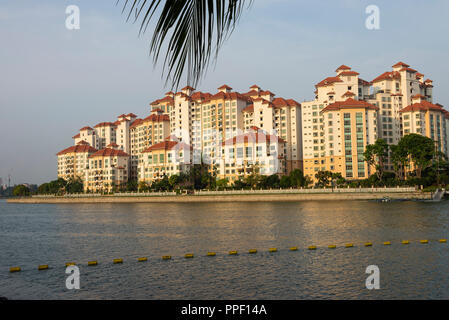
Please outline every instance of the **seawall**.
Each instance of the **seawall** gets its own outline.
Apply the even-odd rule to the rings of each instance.
[[[391,199],[400,200],[431,200],[433,195],[429,192],[417,192],[401,192],[393,193],[389,192],[339,193],[312,193],[268,194],[216,195],[188,195],[166,196],[110,196],[88,197],[34,197],[7,199],[7,203],[28,203],[32,204],[45,203],[162,203],[173,202],[185,203],[208,202],[274,202],[297,201],[315,201],[358,200],[375,200],[387,197]]]

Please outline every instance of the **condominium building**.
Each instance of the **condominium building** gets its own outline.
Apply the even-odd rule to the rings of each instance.
[[[374,168],[369,167],[364,160],[364,152],[367,145],[374,144],[377,138],[377,115],[378,107],[361,100],[357,100],[350,98],[347,100],[330,104],[320,112],[323,118],[323,127],[325,134],[324,153],[324,157],[314,159],[313,168],[313,173],[309,168],[308,175],[314,174],[323,169],[335,173],[339,173],[346,179],[365,179],[374,173]]]
[[[223,151],[221,161],[217,164],[218,174],[218,178],[223,179],[227,179],[230,183],[253,173],[257,173],[263,175],[269,175],[276,174],[281,175],[285,173],[286,161],[285,147],[286,141],[276,135],[272,135],[257,127],[253,126],[248,132],[226,140],[222,144]]]
[[[448,155],[448,136],[449,112],[447,111],[440,105],[429,102],[425,96],[419,94],[412,97],[412,104],[400,110],[400,113],[402,117],[402,135],[406,135],[412,133],[416,133],[430,138],[435,141],[438,151]]]
[[[116,149],[117,145],[116,144],[112,144],[103,149],[91,154],[88,158],[88,166],[85,171],[84,188],[85,192],[110,192],[117,188],[122,188],[128,180],[129,155],[123,151]]]
[[[142,120],[138,118],[129,126],[130,132],[130,178],[137,179],[139,175],[139,155],[148,147],[163,141],[170,135],[170,123],[168,114],[161,109],[157,108],[153,108],[150,115]]]
[[[345,65],[338,67],[335,75],[327,77],[315,85],[314,99],[300,103],[292,99],[278,97],[273,93],[256,85],[251,86],[247,92],[237,92],[227,85],[220,86],[215,93],[197,91],[188,85],[179,92],[167,92],[165,96],[150,103],[151,113],[147,118],[139,118],[133,113],[121,114],[115,122],[101,122],[93,127],[85,126],[73,137],[75,146],[58,153],[58,177],[84,177],[88,190],[110,190],[111,184],[120,184],[128,178],[151,182],[163,177],[188,171],[193,164],[207,164],[211,172],[218,172],[218,178],[228,178],[231,182],[250,174],[257,169],[260,174],[288,174],[295,169],[300,169],[314,181],[317,171],[339,172],[345,179],[365,179],[374,173],[374,168],[369,168],[362,157],[366,147],[382,137],[389,144],[397,144],[405,134],[418,133],[433,138],[440,150],[449,156],[449,113],[441,105],[433,103],[433,81],[403,62],[399,62],[392,66],[392,70],[382,73],[370,82],[361,79],[358,72]],[[108,158],[106,150],[115,150],[118,159]],[[99,150],[94,160],[87,163],[86,157]],[[385,170],[393,170],[390,158],[385,163]],[[121,162],[111,167],[114,160]]]
[[[316,172],[321,171],[330,170],[331,167],[335,168],[335,164],[330,162],[331,158],[329,145],[335,143],[330,141],[328,136],[330,127],[325,131],[324,115],[323,111],[327,106],[337,102],[347,101],[349,98],[351,101],[362,100],[369,96],[369,90],[370,86],[369,82],[359,78],[359,73],[354,71],[349,67],[345,65],[341,65],[336,71],[336,76],[327,77],[315,85],[315,99],[311,101],[306,101],[301,103],[302,128],[302,147],[304,174],[314,180]],[[343,135],[332,137],[339,141]]]
[[[148,147],[139,154],[139,181],[143,181],[149,183],[171,176],[189,172],[192,165],[192,147],[182,142],[172,141],[167,140]]]
[[[80,179],[84,180],[85,175],[85,171],[88,166],[88,157],[94,153],[98,150],[90,146],[87,142],[83,141],[79,141],[76,145],[65,149],[57,153],[57,159],[58,169],[57,167],[58,178],[62,178],[66,180],[75,179]]]
[[[241,134],[252,126],[256,126],[272,134],[276,134],[286,141],[285,149],[286,159],[285,173],[289,173],[294,168],[302,169],[302,148],[301,105],[293,99],[274,98],[275,94],[269,91],[265,91],[256,85],[251,86],[249,91],[245,93],[234,92],[229,85],[224,85],[218,88],[218,92],[214,94],[199,92],[188,86],[174,95],[174,105],[170,113],[170,124],[171,134],[179,140],[192,146],[194,154],[193,158],[196,163],[203,161],[213,166],[221,160],[221,143],[225,140]]]
[[[379,132],[378,136],[383,139],[389,144],[397,144],[402,136],[400,110],[412,104],[412,97],[416,95],[421,95],[425,96],[427,101],[432,102],[433,96],[432,88],[434,88],[430,79],[424,80],[424,75],[413,69],[409,65],[402,62],[399,62],[392,66],[392,71],[385,72],[380,75],[371,81],[373,91],[367,101],[379,107]]]

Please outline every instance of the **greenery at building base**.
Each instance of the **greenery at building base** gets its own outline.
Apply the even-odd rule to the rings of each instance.
[[[27,186],[23,185],[18,185],[13,188],[13,196],[29,196],[30,194],[30,190]]]
[[[83,183],[81,179],[77,178],[66,180],[62,178],[58,178],[57,180],[54,180],[47,183],[44,183],[38,187],[37,192],[39,194],[54,194],[75,193],[83,193]]]

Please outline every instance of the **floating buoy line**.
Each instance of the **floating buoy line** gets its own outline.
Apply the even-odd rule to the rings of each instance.
[[[79,264],[75,262],[66,262],[65,265],[66,267],[79,265],[86,265],[90,267],[96,266],[99,264],[97,260],[94,260]],[[319,249],[337,249],[337,245],[333,244],[324,247],[318,247],[314,245],[307,246],[305,249],[309,251],[315,251]],[[447,243],[447,239],[441,239],[433,241],[429,241],[428,239],[422,239],[415,242],[422,244],[427,244],[436,242],[441,243]],[[43,265],[38,265],[37,270],[40,271],[51,269],[49,264],[41,264]],[[14,266],[9,269],[9,273],[14,273],[22,271],[22,268],[19,266]],[[111,261],[112,264],[123,264],[125,259],[121,258],[116,258]],[[186,253],[184,256],[185,259],[192,259],[197,256],[193,253]],[[149,258],[147,257],[140,257],[133,261],[140,262],[147,262]],[[347,243],[340,247],[345,248],[352,248],[358,245],[354,245],[354,243]],[[374,243],[370,242],[366,242],[358,246],[363,247],[372,247]],[[228,251],[228,255],[234,256],[239,255],[239,251],[235,250]],[[246,252],[250,255],[253,255],[259,252],[257,249],[250,249]],[[208,252],[204,255],[207,257],[213,257],[217,256],[217,252]],[[167,260],[172,260],[172,255],[164,255],[158,259]],[[278,248],[270,248],[265,252],[272,253],[278,253]],[[411,240],[403,240],[398,244],[407,245],[412,244]],[[381,245],[386,246],[390,246],[394,244],[390,241],[384,241]],[[298,251],[298,247],[294,246],[287,249],[290,251]]]

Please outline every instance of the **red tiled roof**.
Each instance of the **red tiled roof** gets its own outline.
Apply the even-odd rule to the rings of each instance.
[[[100,123],[94,126],[94,128],[103,127],[115,126],[115,124],[111,122],[104,122]]]
[[[76,135],[71,138],[74,139],[80,138],[80,134],[79,133],[77,134]]]
[[[114,142],[113,142],[106,146],[107,148],[111,147],[112,148],[117,148],[120,146],[118,145]]]
[[[160,150],[171,150],[175,148],[186,149],[192,149],[192,147],[182,142],[173,141],[165,140],[165,141],[155,144],[149,147],[142,151],[142,153],[153,152],[151,151]]]
[[[391,67],[395,68],[400,66],[408,68],[406,67],[410,67],[409,65],[402,62],[399,62],[397,63]]]
[[[427,79],[423,82],[426,83],[432,83],[433,81],[429,79]]]
[[[328,77],[317,84],[316,83],[315,87],[320,87],[329,85],[333,84],[337,82],[343,82],[338,76],[336,77]]]
[[[218,90],[223,89],[232,90],[232,88],[225,84],[225,85],[220,86],[218,89]]]
[[[400,75],[399,72],[395,71],[391,71],[393,72],[386,72],[377,77],[373,80],[371,81],[372,83],[385,80],[400,79]]]
[[[398,71],[407,71],[413,73],[417,73],[417,70],[411,68],[405,67],[407,68],[403,68]]]
[[[250,89],[255,88],[261,89],[260,88],[260,87],[256,85],[252,85],[250,88]]]
[[[417,72],[416,75],[417,78],[421,78],[424,77],[424,74]]]
[[[349,98],[345,101],[339,101],[331,104],[324,108],[321,112],[337,110],[343,109],[358,108],[365,108],[374,110],[378,110],[379,108],[371,104],[361,100],[357,100],[350,98]]]
[[[209,93],[198,92],[196,92],[192,94],[190,98],[193,100],[204,100],[208,99],[213,95]]]
[[[241,111],[244,112],[250,113],[254,112],[254,105],[252,104],[248,106]]]
[[[157,122],[170,121],[169,116],[166,114],[154,114],[154,113],[152,114],[144,119],[143,118],[143,122],[149,122],[147,121]]]
[[[266,91],[260,91],[260,95],[268,95],[275,96],[275,94],[268,90],[264,90]]]
[[[136,118],[138,116],[132,113],[130,113],[125,116],[132,117]]]
[[[87,126],[86,126],[82,128],[81,127],[80,131],[89,130],[93,130],[91,127]]]
[[[168,105],[172,105],[174,104],[174,100],[173,97],[167,96],[163,97],[165,98],[158,99],[150,103],[150,105],[155,105],[163,103],[167,103]]]
[[[187,86],[181,89],[182,90],[186,90],[190,89],[192,91],[196,89],[190,86]]]
[[[417,94],[410,97],[413,99],[418,99],[418,98],[426,100],[427,98],[424,96],[420,94]]]
[[[121,150],[118,150],[109,148],[105,148],[96,152],[89,156],[90,158],[95,157],[100,157],[119,156],[125,156],[123,157],[129,156],[128,154]]]
[[[430,111],[428,110],[434,111],[438,111],[445,112],[447,111],[443,109],[441,105],[437,105],[429,102],[425,100],[423,100],[419,103],[412,104],[404,108],[399,111],[401,113],[405,112],[420,111]]]
[[[231,92],[227,93],[223,92],[219,92],[213,95],[212,95],[204,101],[206,103],[212,100],[216,100],[220,99],[225,100],[241,100],[249,102],[251,102],[251,99],[248,97],[244,95],[237,92]]]
[[[57,153],[57,155],[61,155],[69,153],[92,153],[97,152],[97,149],[94,148],[89,145],[83,145],[85,144],[81,145],[72,146],[61,151]]]
[[[90,145],[87,141],[83,140],[82,140],[78,142],[77,145]]]
[[[359,75],[359,73],[355,71],[345,71],[341,72],[338,76],[355,76]]]
[[[275,107],[296,106],[301,106],[299,103],[292,99],[275,98],[274,100],[273,98],[272,104]]]
[[[243,95],[248,96],[259,96],[259,92],[255,90],[252,90],[248,92],[243,94]]]
[[[345,65],[341,65],[340,67],[336,69],[336,73],[337,72],[341,70],[350,70],[351,68]]]
[[[360,78],[358,80],[358,84],[361,85],[366,86],[371,84],[367,81]]]
[[[349,91],[346,92],[346,93],[341,96],[344,97],[348,97],[355,96],[355,94],[353,92]]]
[[[143,123],[143,120],[139,118],[134,121],[133,122],[130,126],[130,128],[134,128],[139,125]]]

